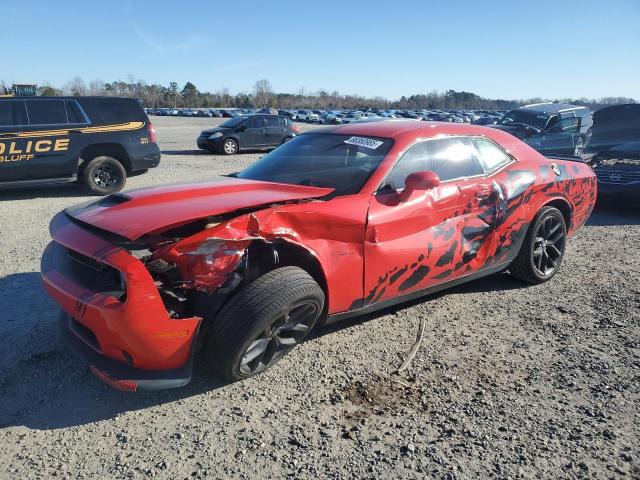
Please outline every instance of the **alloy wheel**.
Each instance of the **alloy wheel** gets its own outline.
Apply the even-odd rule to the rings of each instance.
[[[110,188],[118,184],[120,179],[118,173],[108,165],[104,165],[95,169],[93,175],[93,179],[96,185],[102,188]]]
[[[293,307],[264,330],[259,336],[251,342],[245,351],[241,360],[239,370],[244,375],[252,375],[265,369],[302,341],[315,321],[318,312],[317,307],[314,303],[303,303]]]
[[[534,236],[533,251],[533,264],[536,271],[540,276],[545,277],[553,275],[559,266],[563,256],[565,247],[565,233],[560,219],[556,218],[552,216],[548,216],[539,224]]]
[[[225,141],[224,147],[225,153],[229,154],[233,154],[236,152],[237,148],[235,142],[231,141],[227,141],[226,143]]]

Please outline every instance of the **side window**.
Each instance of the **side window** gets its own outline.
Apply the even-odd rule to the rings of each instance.
[[[249,119],[246,124],[247,128],[261,128],[265,126],[265,121],[264,117],[260,116],[256,116]]]
[[[67,116],[63,100],[27,100],[26,103],[29,124],[34,125],[44,125],[67,124]]]
[[[439,175],[441,181],[453,180],[454,179],[474,176],[483,174],[484,171],[478,157],[478,153],[472,144],[470,138],[464,137],[453,137],[449,138],[436,139],[424,143],[428,144],[432,161],[432,170]]]
[[[86,123],[86,120],[80,110],[76,102],[72,101],[66,101],[65,104],[68,121],[71,124],[75,124]]]
[[[549,130],[550,133],[577,133],[579,129],[580,120],[576,117],[570,117],[561,120],[557,123],[551,128]]]
[[[431,161],[426,150],[425,145],[431,142],[420,142],[410,147],[396,163],[384,181],[383,187],[389,189],[398,190],[404,188],[406,177],[412,173],[431,170]]]
[[[471,140],[477,151],[481,162],[483,165],[486,173],[492,173],[504,165],[510,162],[511,158],[501,149],[489,140],[481,138],[472,138]]]
[[[14,102],[10,101],[0,101],[0,126],[15,126],[16,124],[13,111],[15,107],[13,106]]]
[[[267,127],[278,128],[281,126],[280,122],[278,117],[266,117]]]

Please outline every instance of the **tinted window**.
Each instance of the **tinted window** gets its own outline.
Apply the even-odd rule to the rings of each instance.
[[[265,126],[265,117],[253,117],[251,118],[250,118],[246,125],[249,128],[260,128]]]
[[[501,119],[500,124],[504,125],[515,124],[522,124],[532,126],[539,129],[543,129],[547,123],[549,115],[533,111],[529,111],[522,109],[516,109],[518,110],[513,110],[508,113]]]
[[[477,152],[473,146],[469,138],[461,137],[453,137],[451,138],[438,139],[427,142],[429,149],[429,153],[432,159],[432,170],[439,175],[441,182],[458,178],[469,177],[483,174],[484,172],[480,163]]]
[[[505,152],[489,140],[481,138],[474,138],[471,140],[477,151],[486,172],[491,173],[507,163],[509,163],[511,159]]]
[[[553,125],[549,130],[549,132],[556,133],[577,133],[579,128],[579,118],[575,117],[566,118],[561,120]]]
[[[0,101],[0,126],[12,126],[16,125],[14,118],[13,109],[13,102],[7,101]]]
[[[394,190],[398,190],[404,188],[406,177],[412,173],[423,171],[432,171],[432,166],[426,145],[429,142],[420,142],[409,148],[395,165],[385,180],[382,188],[390,188]]]
[[[86,123],[85,119],[78,107],[77,103],[72,101],[67,101],[65,103],[68,122],[72,124],[79,123]]]
[[[244,116],[239,116],[228,119],[219,126],[223,127],[228,128],[233,128],[239,125],[245,121],[248,117]]]
[[[92,123],[104,124],[125,123],[135,121],[146,121],[146,116],[140,105],[137,101],[129,101],[94,99],[81,99],[80,102]]]
[[[334,188],[334,195],[354,194],[358,192],[376,169],[394,142],[390,139],[319,133],[298,136],[269,153],[237,175],[240,178],[282,183],[327,187]]]
[[[268,117],[266,118],[267,122],[267,127],[271,127],[278,128],[282,127],[282,123],[278,117]]]
[[[26,103],[29,124],[34,125],[44,125],[67,124],[67,117],[64,102],[60,100],[27,100]]]

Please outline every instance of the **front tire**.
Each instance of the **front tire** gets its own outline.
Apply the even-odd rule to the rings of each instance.
[[[227,155],[232,155],[237,153],[239,149],[238,143],[233,139],[226,139],[223,144],[222,148],[222,152]]]
[[[273,365],[304,339],[313,327],[323,310],[325,297],[322,289],[308,273],[300,268],[289,266],[273,270],[253,281],[234,296],[223,308],[213,321],[209,330],[204,354],[210,366],[226,379],[232,381],[244,379],[260,373]]]
[[[93,159],[85,166],[82,172],[82,182],[88,188],[90,192],[96,195],[107,195],[118,192],[125,186],[127,174],[124,166],[117,159],[107,156],[101,156]]]
[[[538,213],[528,231],[517,257],[509,267],[510,274],[516,278],[529,283],[538,284],[550,280],[558,271],[565,253],[567,234],[565,219],[561,212],[554,207],[548,206],[542,208]]]

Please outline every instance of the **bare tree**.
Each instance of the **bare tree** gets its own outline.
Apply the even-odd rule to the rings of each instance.
[[[254,95],[254,101],[257,106],[268,107],[273,94],[273,90],[270,82],[266,79],[261,79],[256,82],[253,87]]]

